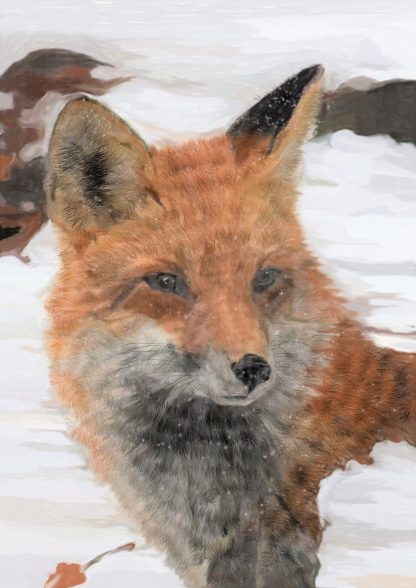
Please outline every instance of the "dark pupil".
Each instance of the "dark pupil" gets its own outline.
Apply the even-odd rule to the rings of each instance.
[[[145,277],[144,279],[152,289],[168,293],[173,293],[180,296],[186,296],[188,293],[188,289],[185,281],[182,277],[173,274],[163,273],[154,273]]]
[[[276,268],[268,268],[270,269],[260,270],[257,274],[254,283],[254,287],[255,291],[262,291],[268,288],[274,284],[279,274],[279,270]]]
[[[168,274],[158,274],[156,277],[156,282],[160,289],[165,290],[163,291],[174,292],[176,289],[176,276]]]
[[[262,271],[260,275],[260,280],[259,280],[262,284],[267,285],[271,284],[273,280],[274,279],[273,274],[270,270],[264,270],[266,271]]]

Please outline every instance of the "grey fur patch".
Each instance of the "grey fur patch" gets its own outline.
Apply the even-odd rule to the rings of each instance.
[[[257,398],[247,406],[228,406],[215,403],[211,390],[228,375],[215,367],[216,380],[203,382],[210,372],[206,368],[200,373],[201,359],[177,349],[159,336],[131,339],[127,344],[88,329],[80,334],[85,351],[69,364],[59,366],[84,378],[95,401],[92,418],[102,437],[117,455],[117,471],[113,473],[113,488],[123,504],[152,538],[156,535],[179,574],[210,559],[207,575],[211,578],[211,586],[241,588],[235,577],[219,580],[230,557],[238,557],[232,565],[246,574],[244,559],[252,549],[244,555],[242,542],[248,527],[253,527],[253,541],[258,542],[263,522],[276,512],[289,513],[280,493],[282,468],[291,432],[288,415],[313,388],[312,383],[304,380],[305,369],[317,366],[321,358],[313,350],[317,340],[325,336],[317,324],[280,320],[271,344],[272,377]],[[275,535],[263,540],[265,553],[259,558],[257,549],[252,561],[256,578],[271,578],[258,586],[269,586],[289,571],[300,583],[288,583],[287,586],[313,586],[300,578],[314,578],[319,567],[309,539],[293,520],[289,529],[275,530]],[[274,553],[286,553],[279,564],[271,562]],[[211,557],[218,548],[217,561]],[[230,369],[230,384],[235,379]]]
[[[74,141],[70,141],[63,146],[61,154],[61,169],[66,172],[77,173],[80,184],[84,188],[83,191],[87,200],[91,205],[99,207],[105,206],[108,202],[107,193],[108,193],[107,178],[109,171],[109,167],[105,153],[101,150],[97,149],[87,152],[81,145]]]

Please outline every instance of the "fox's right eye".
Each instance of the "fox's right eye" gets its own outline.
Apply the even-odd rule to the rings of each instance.
[[[167,293],[172,293],[181,296],[186,296],[188,292],[188,288],[185,281],[182,277],[173,274],[165,273],[154,273],[143,278],[152,289]]]

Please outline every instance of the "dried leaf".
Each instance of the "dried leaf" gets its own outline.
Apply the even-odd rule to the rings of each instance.
[[[56,572],[49,576],[44,588],[70,588],[85,583],[86,579],[86,575],[81,570],[82,566],[79,564],[73,564],[59,563],[56,568]]]
[[[128,543],[112,550],[107,551],[97,556],[85,564],[77,564],[75,563],[69,564],[61,562],[57,565],[54,573],[49,576],[45,584],[44,588],[71,588],[77,586],[86,582],[87,578],[84,572],[90,567],[110,555],[123,551],[131,551],[135,548],[135,543]]]

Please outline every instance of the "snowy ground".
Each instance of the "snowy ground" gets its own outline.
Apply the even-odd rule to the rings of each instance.
[[[238,114],[291,73],[314,62],[325,63],[329,88],[358,74],[381,79],[415,76],[416,5],[410,0],[350,0],[348,4],[327,0],[269,3],[261,0],[194,2],[97,1],[75,0],[59,5],[57,0],[30,1],[16,0],[0,12],[0,65],[2,69],[31,49],[56,46],[72,48],[115,63],[122,72],[136,74],[135,79],[111,92],[104,100],[143,134],[148,141],[173,141],[222,129]],[[107,490],[97,484],[86,467],[83,455],[65,435],[67,424],[50,391],[42,335],[45,324],[42,302],[57,266],[53,231],[48,225],[24,252],[33,260],[27,266],[13,258],[0,258],[0,421],[0,543],[1,586],[5,588],[39,588],[58,561],[84,561],[102,551],[134,539],[139,547],[133,554],[121,554],[90,570],[88,586],[99,588],[179,588],[182,584],[130,527]],[[299,208],[311,245],[378,343],[416,352],[416,257],[416,148],[412,145],[398,145],[388,137],[361,138],[343,131],[310,143],[306,151],[305,184]],[[321,550],[322,569],[318,584],[323,588],[405,588],[416,587],[416,451],[407,445],[380,444],[374,449],[375,465],[366,468],[353,463],[347,472],[336,472],[322,485],[321,515],[330,521]]]

